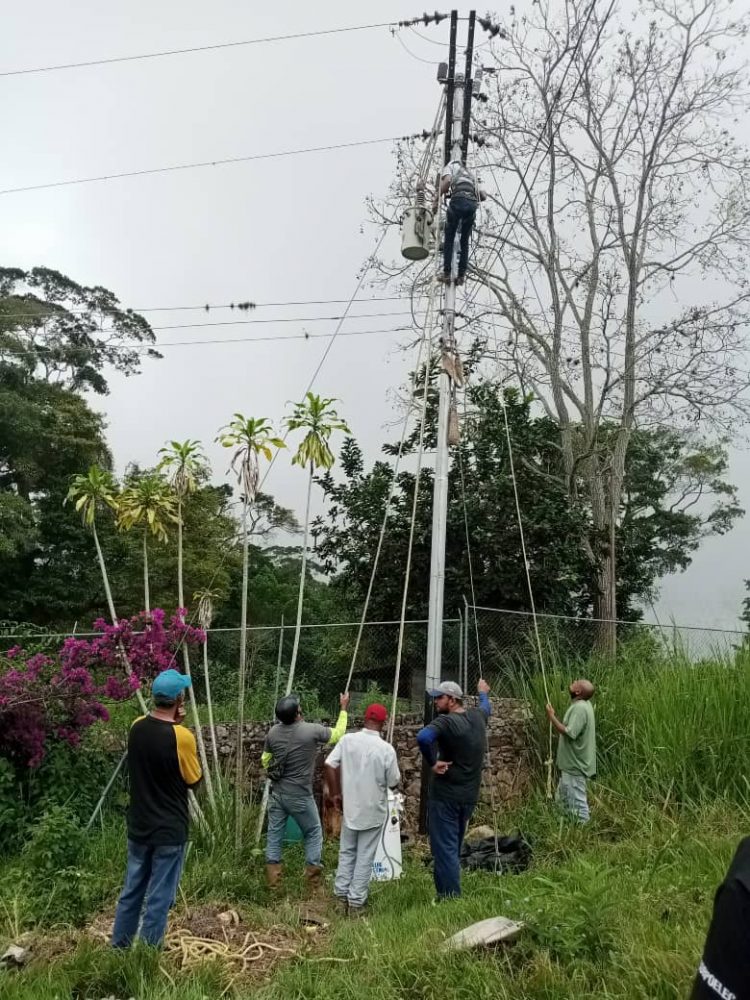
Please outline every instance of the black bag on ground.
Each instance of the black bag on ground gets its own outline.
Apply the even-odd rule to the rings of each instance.
[[[461,866],[468,870],[485,870],[500,874],[509,873],[518,873],[526,870],[530,864],[532,851],[529,844],[522,835],[519,833],[511,836],[491,836],[464,842],[461,852]]]

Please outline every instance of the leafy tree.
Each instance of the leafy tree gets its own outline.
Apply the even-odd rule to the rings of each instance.
[[[91,410],[77,389],[106,392],[105,368],[109,366],[130,375],[138,370],[145,346],[154,338],[145,319],[123,308],[108,289],[83,287],[54,271],[38,267],[30,271],[0,268],[0,538],[0,602],[9,618],[70,625],[79,618],[96,617],[104,608],[93,535],[83,527],[71,506],[62,507],[72,476],[93,465],[111,469],[111,457],[105,441],[103,419]],[[114,532],[106,522],[97,533],[105,551]],[[108,553],[108,565],[116,566],[115,553]]]
[[[113,476],[109,471],[94,465],[90,467],[88,473],[75,476],[71,484],[66,500],[73,503],[76,511],[80,513],[84,525],[91,529],[111,619],[114,625],[118,621],[105,560],[100,544],[96,526],[96,515],[102,508],[117,512],[118,502],[118,488]]]
[[[584,498],[573,499],[561,480],[559,429],[549,417],[533,415],[533,400],[488,379],[469,385],[460,447],[451,451],[445,587],[447,613],[455,613],[472,593],[472,578],[477,605],[527,611],[529,606],[504,429],[503,405],[508,417],[531,579],[539,611],[584,616],[594,609],[598,577],[579,547],[580,532],[589,529],[591,514]],[[618,587],[624,617],[639,618],[639,604],[653,596],[660,576],[689,565],[691,554],[707,534],[727,531],[739,513],[735,488],[726,481],[727,459],[722,447],[702,444],[676,431],[636,431],[629,454],[618,543]],[[350,437],[341,449],[342,483],[327,474],[320,478],[328,503],[327,513],[314,524],[317,554],[336,589],[362,608],[392,477],[392,467],[381,460],[366,472],[360,447]],[[412,472],[399,473],[369,617],[384,620],[397,616],[402,588],[414,478]],[[421,618],[427,615],[431,540],[432,473],[425,469],[420,488],[408,616]],[[428,444],[434,442],[437,396],[432,390],[428,403]]]
[[[645,0],[637,5],[607,4],[593,8],[587,0],[562,0],[558,4],[534,3],[522,12],[509,8],[503,44],[489,58],[495,61],[475,123],[483,139],[475,162],[488,196],[477,238],[465,313],[475,319],[490,306],[494,364],[534,397],[557,426],[563,486],[584,497],[591,517],[578,542],[597,579],[595,602],[602,648],[613,652],[618,604],[616,554],[623,546],[611,540],[621,529],[629,450],[640,430],[662,426],[723,436],[750,419],[746,367],[750,311],[746,253],[750,238],[750,200],[745,189],[749,147],[736,123],[744,111],[748,17],[728,0]],[[408,185],[418,152],[404,147],[394,193]],[[402,261],[387,271],[402,281]],[[392,215],[393,197],[380,217]]]
[[[3,350],[2,369],[14,369],[20,376],[63,386],[75,390],[91,390],[102,395],[108,391],[103,369],[110,367],[127,375],[138,373],[143,356],[161,358],[154,349],[141,346],[153,343],[155,339],[148,322],[130,309],[123,309],[115,295],[101,286],[84,287],[53,269],[37,267],[27,271],[16,268],[0,268],[0,346]]]
[[[234,448],[231,464],[243,492],[242,535],[242,593],[240,627],[239,681],[237,731],[242,732],[244,713],[245,685],[247,650],[247,613],[249,558],[249,511],[257,495],[260,476],[260,456],[271,462],[274,448],[284,448],[284,442],[273,436],[270,422],[265,418],[248,418],[236,412],[232,421],[220,433],[218,439],[224,448]],[[237,776],[235,798],[235,844],[238,851],[241,845],[243,741],[239,738],[237,749]]]
[[[167,524],[178,521],[177,507],[168,483],[158,472],[140,474],[136,472],[131,474],[118,498],[117,507],[118,525],[127,531],[139,526],[142,531],[144,590],[144,607],[147,613],[151,611],[149,580],[148,539],[149,533],[162,543],[168,542]]]

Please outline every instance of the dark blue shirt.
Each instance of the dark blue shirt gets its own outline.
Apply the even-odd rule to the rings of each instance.
[[[417,741],[421,752],[431,766],[438,760],[448,761],[452,764],[442,776],[432,772],[430,776],[429,797],[435,800],[471,804],[478,800],[483,765],[487,747],[486,726],[492,709],[486,693],[479,693],[479,708],[470,708],[465,711],[440,715],[417,733]]]

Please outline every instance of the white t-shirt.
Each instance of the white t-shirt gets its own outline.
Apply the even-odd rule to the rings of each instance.
[[[358,732],[347,734],[343,737],[326,759],[326,764],[336,768],[341,767],[341,778],[344,822],[351,830],[366,830],[381,826],[387,816],[387,790],[397,785],[401,779],[395,749],[374,730],[363,729]]]

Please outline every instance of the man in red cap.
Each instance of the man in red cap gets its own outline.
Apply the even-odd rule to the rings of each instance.
[[[345,735],[327,758],[328,774],[335,801],[341,803],[343,794],[343,820],[338,867],[333,890],[350,917],[359,917],[365,912],[373,863],[387,813],[388,789],[396,787],[401,780],[395,750],[381,735],[387,718],[387,710],[382,704],[372,704],[366,709],[363,728],[358,732]]]

